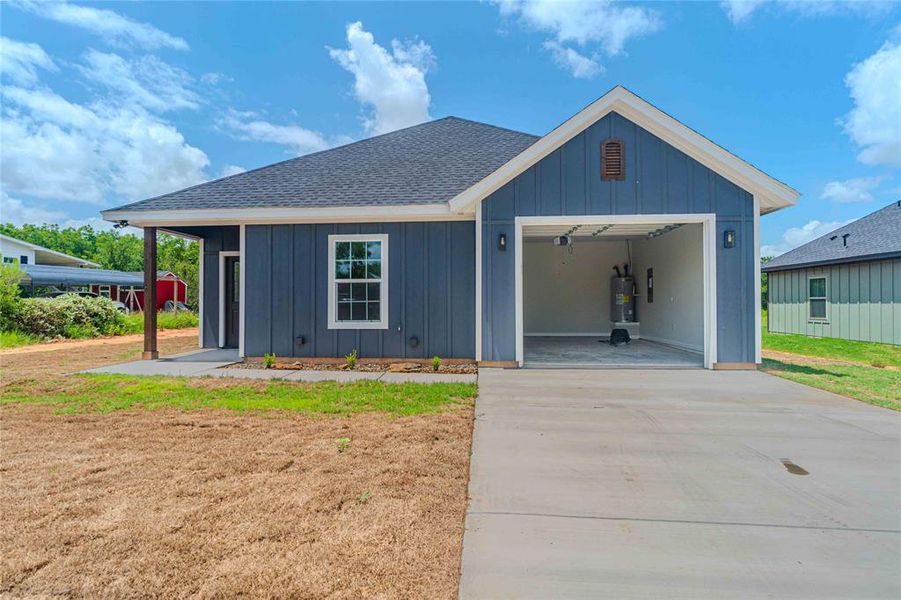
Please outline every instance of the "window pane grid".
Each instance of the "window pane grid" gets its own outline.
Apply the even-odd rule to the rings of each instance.
[[[380,241],[351,241],[347,242],[335,242],[335,277],[337,308],[336,320],[340,322],[378,322],[381,318],[381,262],[382,250]]]
[[[827,282],[825,277],[817,277],[808,279],[808,295],[809,319],[823,320],[827,319]]]

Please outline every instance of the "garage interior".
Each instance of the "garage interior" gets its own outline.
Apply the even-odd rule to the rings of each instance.
[[[704,272],[702,223],[669,223],[647,224],[605,224],[527,225],[522,228],[522,253],[523,367],[641,368],[702,368],[704,364]]]

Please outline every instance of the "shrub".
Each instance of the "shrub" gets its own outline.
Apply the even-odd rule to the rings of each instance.
[[[66,294],[53,298],[31,298],[20,301],[16,328],[27,334],[46,338],[65,337],[87,337],[98,335],[118,333],[123,329],[125,319],[110,300],[105,298],[87,298],[72,294]]]
[[[357,351],[355,348],[351,353],[345,356],[346,364],[349,369],[355,369],[357,365],[358,355]]]
[[[263,357],[263,367],[269,369],[275,367],[276,357],[274,353],[265,353]]]
[[[9,331],[0,331],[0,348],[13,348],[38,343],[40,339],[30,335],[25,334],[14,330]]]
[[[441,359],[438,355],[432,357],[432,369],[437,372],[440,368],[441,363]]]
[[[8,331],[16,328],[17,318],[20,306],[20,289],[19,285],[23,275],[22,271],[14,264],[0,264],[0,330]]]
[[[157,325],[158,329],[177,329],[193,327],[197,327],[199,323],[199,318],[195,313],[188,311],[183,310],[179,311],[162,311],[157,314]],[[123,329],[116,334],[139,333],[143,332],[143,313],[136,312],[126,316],[123,320]]]

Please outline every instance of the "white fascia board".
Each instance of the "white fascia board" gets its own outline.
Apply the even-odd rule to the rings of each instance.
[[[795,204],[800,195],[796,190],[764,173],[624,88],[619,85],[559,126],[487,177],[450,200],[450,209],[462,213],[471,213],[479,202],[611,112],[616,112],[663,140],[760,199],[761,212],[769,212]]]
[[[319,223],[353,223],[419,221],[474,221],[474,212],[466,213],[451,211],[447,203],[440,204],[305,208],[265,208],[138,210],[113,210],[101,212],[106,221],[128,221],[130,225],[139,227],[154,226],[167,227],[201,225],[227,225]]]

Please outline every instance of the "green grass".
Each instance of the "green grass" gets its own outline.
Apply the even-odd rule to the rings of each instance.
[[[836,365],[803,365],[768,359],[763,360],[763,369],[773,374],[790,380],[876,405],[896,410],[901,410],[901,373],[886,369],[862,366]]]
[[[426,384],[388,384],[370,381],[363,381],[343,384],[334,382],[296,383],[281,381],[227,384],[218,380],[171,377],[140,377],[117,375],[79,375],[45,382],[23,381],[7,385],[0,400],[0,404],[26,403],[55,405],[60,413],[107,413],[124,410],[174,408],[185,410],[212,408],[239,411],[288,411],[340,415],[362,412],[382,412],[397,416],[404,416],[435,412],[475,397],[477,387],[473,384],[446,383]]]
[[[198,326],[199,320],[197,315],[189,311],[176,311],[172,312],[162,311],[157,314],[157,329],[177,329],[194,327]],[[134,313],[125,316],[125,323],[121,331],[123,334],[132,333],[139,333],[143,332],[143,313]]]
[[[805,335],[773,333],[767,332],[767,311],[762,312],[762,347],[765,349],[833,360],[856,362],[868,364],[888,365],[901,368],[901,347],[887,344],[854,341],[831,338],[812,338]]]
[[[0,331],[0,349],[13,348],[38,343],[43,340],[36,337],[16,331]]]

